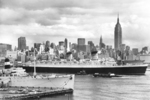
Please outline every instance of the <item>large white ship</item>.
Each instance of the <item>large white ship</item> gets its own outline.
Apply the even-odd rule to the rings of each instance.
[[[130,63],[123,65],[117,65],[116,62],[110,62],[112,61],[106,62],[101,63],[101,61],[88,61],[82,62],[66,61],[52,61],[38,62],[37,60],[36,64],[36,68],[37,72],[42,72],[42,73],[46,72],[55,73],[65,73],[78,74],[79,72],[83,72],[83,71],[87,74],[102,73],[106,73],[106,74],[111,72],[112,73],[126,75],[132,74],[133,75],[141,75],[145,74],[146,70],[148,66],[148,64],[138,63],[134,64]],[[23,67],[28,72],[33,72],[34,70],[34,65],[31,61],[30,63],[26,63],[24,66],[20,66]]]
[[[35,71],[33,76],[29,75],[25,72],[25,69],[21,68],[9,68],[9,69],[4,69],[0,71],[1,74],[0,79],[0,87],[6,86],[10,86],[25,87],[39,87],[56,88],[65,88],[74,89],[74,85],[75,75],[73,74],[53,74],[35,75]],[[8,68],[8,64],[7,63],[7,68]],[[36,69],[35,67],[34,69]]]

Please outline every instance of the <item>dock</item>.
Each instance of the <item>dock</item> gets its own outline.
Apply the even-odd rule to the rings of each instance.
[[[59,88],[55,88],[49,87],[51,88],[44,87],[46,88],[41,87],[43,88],[39,87],[40,88],[34,87],[10,87],[8,88],[0,88],[0,92],[1,96],[0,95],[0,100],[18,100],[22,99],[35,98],[39,98],[49,96],[60,95],[65,94],[69,94],[73,93],[73,89]]]

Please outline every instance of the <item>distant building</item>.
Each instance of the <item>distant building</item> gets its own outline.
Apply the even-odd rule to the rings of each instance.
[[[66,50],[68,47],[68,40],[65,38],[64,45]]]
[[[145,54],[143,55],[144,54],[140,55],[140,60],[144,60],[144,62],[150,64],[150,54]]]
[[[99,45],[100,49],[104,48],[103,47],[103,44],[102,37],[101,35]]]
[[[45,52],[49,52],[50,45],[50,41],[46,41],[45,50]]]
[[[59,41],[59,46],[63,46],[64,48],[64,41]]]
[[[77,51],[79,52],[83,51],[81,52],[86,52],[86,45],[78,45],[77,47]]]
[[[121,51],[125,51],[126,47],[126,45],[125,44],[121,44],[121,48],[120,49]]]
[[[18,39],[18,50],[25,50],[26,48],[26,38],[25,37],[21,37],[19,38]]]
[[[146,46],[142,48],[141,54],[148,54],[148,47]]]
[[[119,22],[119,17],[118,15],[117,22],[117,23],[115,27],[114,36],[114,46],[115,50],[121,50],[122,38],[122,30],[121,26]]]
[[[0,43],[1,47],[2,45],[7,48],[5,49],[11,51],[12,51],[12,45],[8,44]]]
[[[126,50],[129,51],[130,50],[130,46],[126,46]]]
[[[29,50],[29,46],[26,46],[26,50]]]
[[[53,43],[51,43],[50,47],[54,49],[55,48],[55,44]]]
[[[92,41],[88,41],[88,46],[89,44],[90,51],[95,48],[94,43]]]
[[[72,44],[72,49],[76,50],[77,52],[77,44],[75,43]]]
[[[73,43],[69,42],[69,49],[72,50],[72,44]]]
[[[0,57],[5,57],[6,55],[6,51],[11,51],[12,50],[12,46],[9,44],[0,43]]]
[[[39,52],[40,48],[41,43],[34,43],[34,48],[36,48]]]
[[[6,53],[6,57],[10,57],[14,59],[17,59],[17,51],[7,51]]]
[[[43,44],[41,44],[39,49],[39,53],[40,55],[43,51],[44,52],[45,45]]]
[[[44,46],[49,47],[50,47],[50,41],[46,41],[46,45]]]
[[[78,45],[85,45],[85,38],[78,38]]]
[[[147,51],[148,51],[148,47],[146,46],[142,48],[142,50]]]
[[[133,48],[132,51],[134,55],[136,55],[140,52],[138,52],[138,48]]]

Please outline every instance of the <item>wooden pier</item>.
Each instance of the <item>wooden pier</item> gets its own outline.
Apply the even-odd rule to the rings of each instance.
[[[20,99],[35,98],[39,98],[47,96],[51,96],[64,94],[68,94],[73,93],[73,90],[72,89],[58,88],[44,88],[38,87],[40,88],[30,87],[11,87],[7,88],[0,88],[0,93],[4,96],[0,97],[0,100],[15,100]]]

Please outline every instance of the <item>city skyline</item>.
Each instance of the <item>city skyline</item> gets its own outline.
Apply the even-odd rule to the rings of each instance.
[[[92,40],[97,46],[99,43],[99,38],[102,34],[104,43],[108,45],[112,45],[114,48],[114,30],[116,22],[118,11],[120,15],[120,21],[122,28],[122,43],[130,46],[133,48],[137,47],[141,49],[144,46],[150,46],[149,36],[150,37],[149,31],[150,22],[149,18],[150,14],[147,10],[149,7],[149,3],[150,1],[146,0],[142,1],[138,0],[121,0],[123,1],[115,0],[111,0],[113,1],[108,0],[102,1],[104,0],[95,1],[91,0],[81,1],[76,0],[71,2],[66,0],[60,1],[50,1],[52,0],[38,1],[37,0],[29,1],[21,0],[23,1],[15,0],[10,1],[6,0],[1,2],[0,13],[2,15],[0,21],[1,22],[0,27],[0,31],[1,43],[5,43],[12,44],[13,47],[17,45],[17,39],[21,36],[26,37],[27,45],[31,47],[34,43],[39,42],[41,43],[48,40],[51,42],[58,43],[58,41],[63,40],[67,38],[69,42],[73,43],[77,43],[77,38],[86,38],[86,45],[88,40]]]

